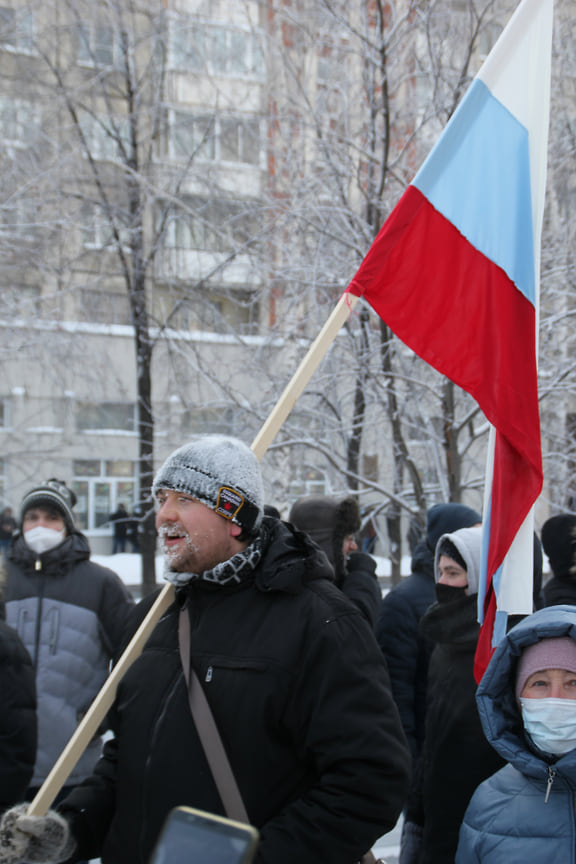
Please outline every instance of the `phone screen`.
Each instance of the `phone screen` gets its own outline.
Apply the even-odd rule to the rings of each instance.
[[[254,828],[219,817],[189,808],[177,808],[168,815],[150,864],[247,864],[251,861],[255,851],[258,835]]]

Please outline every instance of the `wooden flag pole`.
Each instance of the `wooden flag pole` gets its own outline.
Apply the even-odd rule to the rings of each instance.
[[[27,815],[40,816],[45,815],[66,782],[75,765],[100,726],[114,701],[119,682],[141,653],[158,620],[174,600],[174,586],[169,582],[163,588],[119,660],[96,697],[28,808]],[[297,370],[251,445],[252,450],[260,461],[330,346],[356,304],[359,297],[344,293],[305,356]]]
[[[336,306],[300,364],[297,370],[251,445],[251,448],[260,461],[324,356],[359,299],[357,296],[345,292],[340,298]]]

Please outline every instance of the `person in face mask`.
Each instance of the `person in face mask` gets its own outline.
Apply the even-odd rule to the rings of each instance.
[[[38,707],[38,746],[34,773],[27,797],[32,798],[44,780],[107,677],[111,657],[120,647],[127,616],[134,603],[117,574],[91,561],[88,540],[75,526],[73,509],[76,502],[76,494],[62,481],[52,478],[28,491],[21,502],[19,531],[13,540],[8,553],[5,596],[7,622],[19,635],[31,656],[36,680]],[[101,749],[98,736],[89,746],[70,777],[70,786],[74,786],[89,775]]]
[[[510,631],[496,650],[478,688],[477,699],[480,718],[488,740],[508,764],[478,787],[467,809],[460,834],[456,864],[468,864],[472,861],[488,864],[523,864],[527,861],[561,864],[574,860],[576,845],[575,797],[576,783],[576,606],[563,605],[544,608],[527,617]]]
[[[468,802],[478,784],[503,765],[503,761],[487,743],[482,731],[475,702],[476,684],[473,673],[474,657],[479,631],[477,619],[477,600],[482,540],[482,526],[461,529],[441,536],[436,546],[435,557],[436,602],[426,612],[420,622],[421,635],[435,643],[429,665],[425,735],[417,785],[419,809],[415,807],[411,817],[420,827],[420,846],[411,850],[412,858],[401,856],[401,864],[454,864],[459,828]]]

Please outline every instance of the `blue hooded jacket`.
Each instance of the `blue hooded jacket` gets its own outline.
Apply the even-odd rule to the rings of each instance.
[[[515,680],[518,657],[525,647],[545,638],[569,636],[576,641],[576,607],[565,605],[544,608],[527,617],[509,632],[495,653],[477,690],[477,703],[484,731],[491,744],[509,763],[477,788],[466,812],[460,835],[456,864],[524,864],[528,861],[550,864],[573,864],[576,860],[576,748],[561,757],[538,755],[528,747],[523,731],[520,710],[515,697]]]

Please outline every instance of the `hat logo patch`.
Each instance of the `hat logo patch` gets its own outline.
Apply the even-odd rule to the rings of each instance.
[[[227,519],[231,520],[235,518],[242,507],[244,503],[244,497],[234,489],[223,485],[218,491],[215,512]]]

